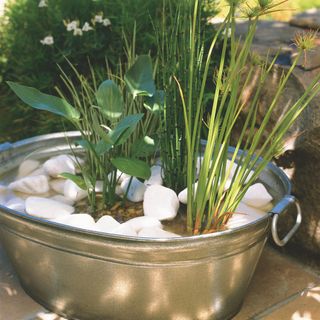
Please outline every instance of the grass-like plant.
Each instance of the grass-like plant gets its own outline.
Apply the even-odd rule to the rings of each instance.
[[[98,86],[93,72],[92,77],[92,85],[70,64],[80,84],[76,86],[64,72],[62,78],[72,97],[72,106],[64,97],[60,98],[42,93],[36,89],[8,81],[9,86],[21,100],[33,108],[47,111],[64,117],[81,133],[82,139],[76,142],[85,150],[87,156],[86,163],[81,165],[81,175],[61,174],[66,178],[73,180],[80,187],[88,191],[92,211],[96,210],[96,198],[95,187],[98,180],[103,180],[103,204],[110,207],[114,204],[117,198],[116,189],[119,177],[117,170],[128,175],[147,180],[150,175],[150,168],[146,161],[150,155],[155,153],[155,142],[149,135],[154,129],[157,116],[151,113],[158,111],[155,105],[158,96],[153,79],[153,70],[150,55],[141,55],[135,61],[129,60],[130,67],[123,77],[109,74],[109,79],[104,81]]]
[[[315,95],[320,91],[319,76],[308,86],[302,96],[286,110],[271,131],[267,138],[263,140],[264,132],[282,93],[299,59],[312,45],[312,34],[306,34],[298,36],[295,41],[298,53],[290,68],[282,74],[277,90],[268,108],[260,127],[256,130],[256,117],[262,88],[267,85],[267,77],[275,66],[276,56],[270,61],[260,62],[260,71],[256,90],[253,98],[249,103],[249,110],[237,143],[231,156],[228,150],[232,134],[238,119],[246,103],[240,98],[247,84],[253,79],[255,66],[250,63],[250,51],[258,20],[260,16],[277,10],[277,4],[270,0],[258,0],[255,6],[249,6],[243,1],[230,0],[228,14],[214,38],[208,52],[204,54],[205,58],[203,65],[199,64],[202,55],[198,41],[200,32],[199,27],[199,12],[200,0],[194,0],[192,3],[193,13],[190,20],[190,28],[189,45],[185,52],[189,63],[186,69],[188,73],[188,78],[181,82],[179,78],[175,77],[180,94],[183,108],[186,150],[188,199],[187,212],[187,229],[194,234],[207,233],[223,229],[231,215],[236,213],[236,208],[251,184],[257,179],[262,171],[278,151],[285,134],[292,124],[308,105]],[[219,67],[214,73],[214,80],[216,85],[213,95],[212,107],[209,118],[205,119],[204,107],[205,97],[205,85],[210,75],[209,71],[210,60],[215,51],[215,45],[219,34],[223,34],[223,47]],[[247,34],[240,44],[235,35],[235,15],[240,6],[240,12],[248,18],[248,29]],[[207,141],[203,151],[201,149],[201,131],[204,124],[208,130]],[[225,65],[227,54],[231,55],[229,65]],[[197,163],[201,162],[199,171],[197,175]],[[201,89],[195,90],[195,83]]]

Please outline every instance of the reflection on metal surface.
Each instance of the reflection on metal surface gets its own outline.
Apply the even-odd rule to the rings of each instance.
[[[62,314],[69,318],[85,320],[99,319],[136,320],[189,320],[230,319],[239,309],[268,234],[270,219],[269,215],[243,227],[208,235],[162,240],[141,239],[98,234],[87,230],[78,230],[9,210],[3,206],[0,210],[0,237],[20,279],[22,285],[33,298],[49,309]],[[0,174],[15,167],[32,151],[34,156],[45,157],[55,154],[56,146],[61,150],[67,150],[68,146],[62,134],[54,134],[27,140],[14,144],[9,153],[0,152],[4,166],[0,166]],[[277,201],[291,191],[290,181],[278,169],[270,164],[260,177]],[[78,133],[72,133],[70,139],[78,139]]]

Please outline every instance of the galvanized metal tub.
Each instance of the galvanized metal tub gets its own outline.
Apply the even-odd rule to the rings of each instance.
[[[257,221],[240,228],[207,235],[169,239],[148,239],[120,236],[114,236],[65,226],[10,210],[0,205],[0,239],[16,271],[22,286],[29,295],[46,308],[70,319],[105,320],[141,320],[145,319],[162,320],[228,319],[233,317],[239,310],[268,235],[270,223],[273,216],[273,232],[277,242],[281,245],[289,239],[290,235],[282,241],[278,237],[276,231],[276,218],[295,199],[290,195],[291,189],[290,182],[281,170],[270,164],[260,177],[278,203],[269,214]],[[0,176],[13,169],[27,156],[32,152],[32,158],[42,158],[66,151],[69,147],[64,134],[59,133],[36,137],[12,144],[7,143],[0,147]],[[79,138],[79,133],[71,132],[67,134],[69,142]],[[301,218],[300,211],[297,220],[296,229]]]

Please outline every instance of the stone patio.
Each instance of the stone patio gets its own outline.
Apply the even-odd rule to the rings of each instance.
[[[315,320],[320,319],[320,276],[315,273],[306,266],[295,261],[291,258],[278,252],[269,246],[267,246],[264,251],[250,286],[242,308],[240,312],[234,319],[237,320],[254,319],[277,320]],[[0,320],[62,320],[63,318],[49,312],[30,298],[23,290],[20,286],[16,276],[0,244]]]

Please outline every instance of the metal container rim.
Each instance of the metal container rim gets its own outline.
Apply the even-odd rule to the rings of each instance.
[[[20,220],[26,220],[33,224],[44,226],[59,231],[69,231],[76,235],[84,237],[90,237],[122,242],[143,243],[149,244],[168,243],[182,243],[197,240],[201,241],[203,240],[224,237],[232,234],[245,232],[246,230],[255,228],[258,225],[269,220],[269,218],[273,216],[273,212],[269,212],[264,216],[256,220],[245,225],[230,229],[207,234],[196,235],[167,238],[145,238],[136,236],[114,235],[87,229],[82,229],[57,223],[46,219],[36,217],[10,209],[0,204],[0,215],[2,211]],[[16,142],[5,144],[5,150],[2,149],[0,144],[0,153],[9,149],[14,149],[29,146],[39,141],[55,139],[80,137],[79,131],[69,131],[67,132],[59,132],[46,134],[20,140]],[[267,166],[274,174],[276,174],[285,188],[286,192],[285,196],[291,194],[291,184],[289,179],[282,170],[270,162]],[[231,152],[236,148],[229,147]],[[200,142],[205,144],[205,139]]]

